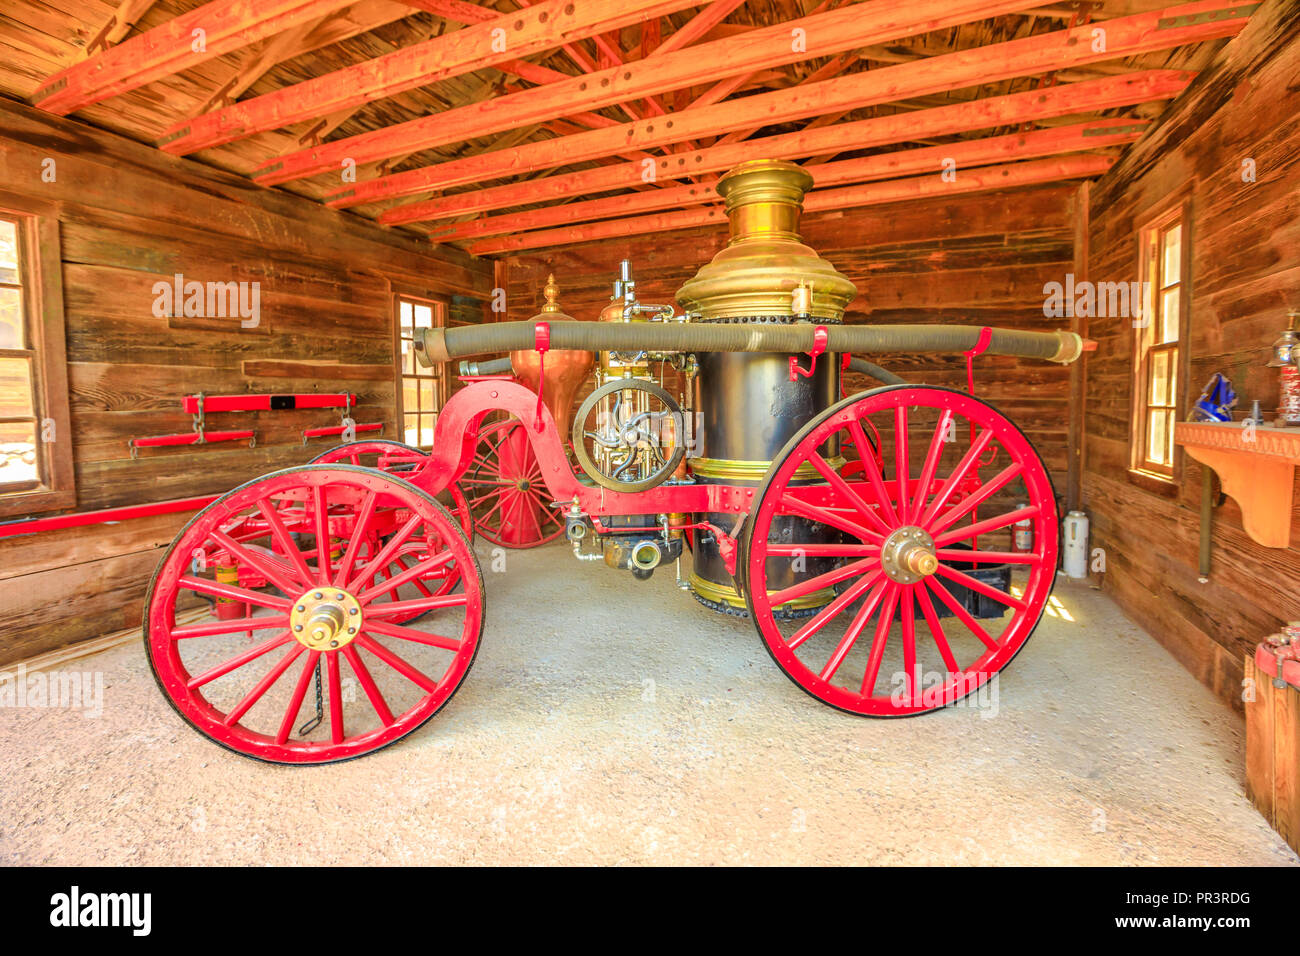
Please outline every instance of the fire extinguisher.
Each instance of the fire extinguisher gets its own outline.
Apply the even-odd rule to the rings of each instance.
[[[1015,553],[1029,553],[1033,551],[1034,545],[1034,535],[1031,517],[1026,517],[1013,524],[1011,550]],[[1017,510],[1024,509],[1027,505],[1023,503],[1017,506]]]
[[[1089,519],[1084,512],[1075,510],[1069,512],[1064,520],[1064,569],[1068,577],[1078,580],[1088,577],[1088,549]]]

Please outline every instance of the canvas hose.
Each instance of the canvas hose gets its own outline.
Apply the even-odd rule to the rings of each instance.
[[[675,324],[566,321],[549,322],[549,349],[601,351],[749,352],[806,353],[813,349],[816,329],[826,328],[826,352],[863,354],[961,352],[978,348],[982,326],[936,325],[931,326],[899,325],[731,324]],[[418,361],[424,366],[471,356],[534,349],[537,343],[536,322],[516,321],[442,329],[424,329],[415,340]],[[985,354],[1041,359],[1061,363],[1074,362],[1083,351],[1083,339],[1075,333],[1066,331],[1038,332],[992,329]]]

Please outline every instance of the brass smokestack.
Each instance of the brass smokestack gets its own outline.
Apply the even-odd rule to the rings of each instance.
[[[803,282],[811,286],[811,319],[823,322],[838,322],[858,291],[851,281],[800,241],[799,225],[803,196],[813,185],[812,175],[794,163],[772,160],[753,160],[737,166],[722,177],[715,188],[725,201],[730,223],[729,244],[677,291],[677,301],[685,311],[699,313],[704,320],[793,319],[791,304],[792,291]]]

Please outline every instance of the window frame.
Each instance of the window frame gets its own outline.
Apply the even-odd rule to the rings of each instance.
[[[1152,319],[1145,327],[1133,329],[1129,436],[1130,456],[1128,474],[1131,482],[1161,494],[1175,495],[1182,478],[1184,456],[1181,447],[1174,443],[1168,470],[1148,460],[1148,425],[1151,408],[1171,407],[1171,431],[1186,413],[1190,364],[1188,348],[1193,280],[1191,275],[1193,230],[1191,196],[1181,193],[1141,218],[1136,229],[1137,269],[1140,282],[1151,281],[1150,294],[1144,302],[1144,314]],[[1178,288],[1178,334],[1175,342],[1152,343],[1157,327],[1156,306],[1165,290],[1161,284],[1164,277],[1163,236],[1176,225],[1180,226],[1179,279],[1166,288]],[[1169,372],[1175,376],[1171,406],[1152,405],[1150,398],[1150,369],[1152,349],[1175,355]],[[1148,273],[1153,264],[1150,258],[1153,239],[1155,244],[1155,276]]]
[[[0,189],[0,215],[17,223],[20,275],[28,347],[22,352],[31,352],[39,479],[29,487],[0,492],[0,518],[51,511],[76,506],[76,497],[72,434],[70,425],[60,231],[57,206]],[[41,441],[46,421],[53,422],[54,442]]]
[[[435,408],[432,425],[436,427],[437,417],[446,403],[449,392],[447,379],[449,363],[440,363],[427,369],[416,366],[416,372],[409,375],[404,372],[402,365],[402,331],[401,305],[406,301],[413,305],[426,305],[432,307],[434,327],[446,328],[449,320],[450,300],[446,297],[421,289],[393,284],[392,304],[395,388],[396,440],[424,449],[431,446],[406,441],[406,417],[408,410],[405,406],[404,382],[408,379],[433,380]],[[423,415],[428,414],[423,408],[410,411],[417,416],[417,431],[423,427]]]

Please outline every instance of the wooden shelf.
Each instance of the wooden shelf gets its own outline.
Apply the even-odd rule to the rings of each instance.
[[[1289,546],[1295,466],[1300,463],[1300,427],[1256,426],[1252,435],[1239,423],[1180,423],[1175,424],[1175,442],[1183,446],[1189,455],[1218,474],[1224,491],[1236,500],[1241,509],[1244,529],[1253,540],[1267,547],[1284,548]]]

